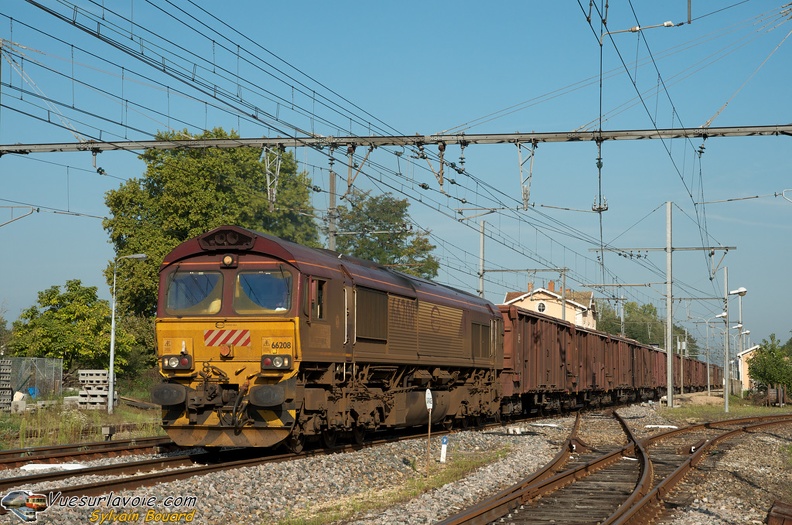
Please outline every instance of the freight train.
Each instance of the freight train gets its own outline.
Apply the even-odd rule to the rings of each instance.
[[[497,306],[477,296],[329,250],[311,248],[236,226],[222,226],[183,243],[166,256],[161,266],[156,323],[159,366],[164,380],[151,390],[152,401],[162,406],[162,426],[179,445],[267,447],[283,444],[297,452],[311,439],[333,447],[339,438],[363,441],[367,432],[428,424],[446,427],[477,425],[481,420],[506,418],[548,410],[561,410],[656,398],[666,390],[666,353],[631,340],[581,328],[566,322],[511,306]],[[675,375],[684,370],[686,388],[707,388],[706,364],[676,356]],[[425,396],[428,389],[432,397],[432,410],[427,412]],[[720,384],[719,368],[714,370],[711,384]]]

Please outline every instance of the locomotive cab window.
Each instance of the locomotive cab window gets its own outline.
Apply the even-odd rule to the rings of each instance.
[[[222,274],[218,272],[204,272],[176,271],[169,276],[166,300],[166,312],[173,315],[209,315],[216,314],[220,311],[222,295]]]
[[[313,319],[321,320],[325,319],[325,306],[327,285],[327,281],[315,279],[310,279],[309,294],[308,298],[311,315]]]
[[[234,310],[241,314],[282,313],[290,310],[292,302],[292,277],[289,272],[278,270],[268,271],[249,271],[239,272],[236,277],[234,289]]]

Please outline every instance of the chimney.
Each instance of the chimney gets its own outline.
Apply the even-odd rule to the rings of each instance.
[[[532,292],[533,290],[533,282],[528,282],[527,286],[527,290],[528,292]]]
[[[548,282],[548,291],[553,292],[555,292],[555,284],[552,280]]]

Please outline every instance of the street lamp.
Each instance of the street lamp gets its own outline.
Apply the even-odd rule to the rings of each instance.
[[[738,367],[736,371],[736,378],[740,380],[742,389],[743,376],[742,375],[742,367],[738,365],[740,365],[743,359],[742,354],[744,350],[743,337],[750,334],[750,330],[744,330],[739,333],[740,343],[740,351],[737,356],[735,360],[735,366]]]
[[[711,395],[710,382],[711,384],[710,375],[709,349],[709,322],[717,318],[724,318],[727,316],[727,312],[722,312],[715,316],[707,319],[706,324],[706,329],[707,335],[706,342],[707,364],[707,396],[709,397]]]
[[[140,253],[125,256],[117,257],[113,265],[113,278],[112,301],[111,326],[110,354],[109,373],[109,381],[108,404],[107,411],[111,416],[113,413],[115,393],[114,368],[115,352],[115,325],[116,303],[116,272],[119,261],[123,259],[145,260],[148,255]]]
[[[742,369],[739,367],[742,361],[741,352],[738,352],[734,359],[730,360],[730,379],[742,383],[743,376],[742,375]],[[735,347],[738,347],[738,338],[741,338],[746,335],[750,334],[750,330],[745,330],[732,334],[728,334]],[[743,325],[738,325],[730,327],[735,330],[740,330]]]
[[[742,298],[747,294],[747,289],[743,287],[738,288],[738,289],[730,291],[729,294],[738,296],[738,325],[742,330]],[[744,350],[744,340],[743,335],[741,332],[739,342],[739,354]]]
[[[746,295],[747,289],[743,287],[740,287],[735,290],[728,291],[728,295],[738,295],[738,318],[737,325],[734,329],[742,330],[743,325],[742,322],[742,297]],[[743,338],[741,333],[740,336],[740,340],[739,351],[738,353],[743,351]],[[726,410],[728,413],[728,404],[726,401]],[[728,395],[725,391],[724,396]],[[728,339],[727,342],[728,345]]]

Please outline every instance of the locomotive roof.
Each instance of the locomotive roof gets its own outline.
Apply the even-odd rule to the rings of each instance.
[[[164,259],[160,271],[173,264],[195,255],[210,252],[257,253],[281,260],[308,274],[323,277],[336,277],[339,272],[347,273],[356,284],[409,297],[429,296],[434,301],[464,302],[468,307],[475,306],[496,313],[498,309],[487,300],[470,293],[397,271],[374,262],[346,255],[323,248],[313,248],[279,238],[273,235],[226,224],[184,242],[172,250]]]

